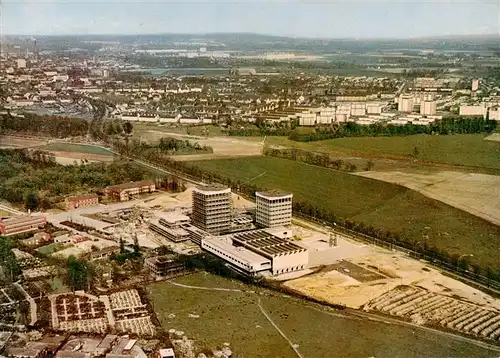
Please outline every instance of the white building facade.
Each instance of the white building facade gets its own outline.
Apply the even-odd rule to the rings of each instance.
[[[231,227],[231,189],[226,187],[198,187],[193,190],[192,197],[192,213],[191,220],[193,225],[211,234],[218,234],[229,231]]]
[[[256,221],[259,226],[268,228],[287,225],[291,225],[292,213],[292,204],[293,194],[289,193],[269,192],[256,192]]]
[[[420,114],[426,116],[431,116],[436,115],[436,111],[437,107],[436,101],[429,101],[425,100],[427,101],[422,101],[420,105]]]

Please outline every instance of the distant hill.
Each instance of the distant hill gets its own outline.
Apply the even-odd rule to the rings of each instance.
[[[172,47],[200,47],[205,46],[211,50],[252,51],[303,51],[324,53],[338,51],[360,52],[373,51],[408,50],[416,50],[423,49],[473,51],[499,50],[500,36],[496,35],[444,36],[407,39],[372,39],[366,38],[354,39],[350,38],[328,39],[288,37],[251,33],[207,33],[205,34],[149,34],[127,35],[76,35],[54,36],[36,36],[40,46],[48,48],[54,47],[59,48],[63,47],[96,48],[114,43],[123,45],[138,46],[145,48]],[[13,43],[18,42],[28,44],[32,42],[33,36],[6,36],[7,41]]]

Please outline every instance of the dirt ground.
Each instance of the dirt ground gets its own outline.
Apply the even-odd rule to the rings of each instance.
[[[198,142],[201,146],[206,145],[212,147],[214,151],[214,154],[186,155],[182,156],[176,156],[176,160],[200,160],[218,158],[240,156],[251,156],[260,155],[262,152],[263,142],[250,141],[231,137],[211,137],[207,138],[160,131],[151,130],[142,135],[142,140],[156,141],[163,137],[167,136],[180,139],[187,139],[193,142]]]
[[[0,148],[22,148],[40,146],[48,143],[48,140],[42,140],[31,138],[12,136],[0,136]]]
[[[82,159],[86,159],[92,162],[100,161],[105,162],[112,161],[114,157],[110,156],[91,154],[86,153],[72,152],[50,151],[55,157],[57,162],[61,164],[67,165],[74,164],[75,159],[78,163]]]
[[[170,193],[163,193],[157,196],[152,200],[146,202],[144,205],[148,207],[160,206],[164,209],[185,208],[190,208],[192,205],[192,193],[195,186],[189,186],[184,192],[172,194]],[[250,209],[255,208],[255,204],[236,194],[232,192],[233,209]]]
[[[500,142],[500,133],[494,133],[484,139],[487,140],[492,141],[496,141]]]
[[[285,282],[286,286],[309,296],[337,304],[342,304],[352,308],[359,308],[368,302],[400,285],[412,285],[425,288],[433,292],[456,298],[460,298],[464,300],[488,307],[500,308],[500,300],[494,298],[461,282],[443,275],[438,271],[419,261],[408,258],[404,254],[378,248],[372,248],[372,251],[349,259],[349,268],[352,264],[360,266],[358,270],[346,270],[335,268],[327,269],[317,273]],[[355,280],[356,271],[373,271],[373,279],[365,280]]]
[[[433,173],[420,174],[397,171],[386,172],[370,171],[355,174],[362,176],[397,184],[405,186],[431,198],[438,200],[485,219],[497,225],[500,225],[500,176],[470,173],[464,173],[449,171],[444,171]]]

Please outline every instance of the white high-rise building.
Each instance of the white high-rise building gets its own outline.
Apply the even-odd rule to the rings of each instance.
[[[403,96],[399,98],[398,105],[398,111],[402,112],[406,112],[411,113],[413,110],[413,98],[411,97]]]
[[[18,58],[20,59],[17,59],[17,67],[18,69],[25,68],[26,68],[26,60],[22,58]]]
[[[479,87],[479,80],[477,79],[473,79],[472,82],[472,91],[477,91]]]
[[[436,115],[436,107],[437,109],[436,101],[430,100],[425,100],[421,102],[420,107],[420,114],[425,116],[429,116]]]
[[[192,213],[191,220],[193,225],[212,234],[220,234],[229,231],[231,226],[231,189],[226,187],[221,186],[201,187],[201,186],[194,189],[192,193]]]
[[[262,227],[274,227],[286,225],[290,225],[292,217],[292,204],[293,194],[289,193],[284,193],[276,191],[272,191],[270,192],[256,192],[256,223]]]

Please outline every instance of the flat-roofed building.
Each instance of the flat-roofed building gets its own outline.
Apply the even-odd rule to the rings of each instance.
[[[66,201],[66,209],[69,210],[97,205],[99,203],[98,196],[94,194],[93,194],[88,195],[74,196],[66,198],[65,203]]]
[[[463,105],[459,107],[459,115],[462,116],[481,116],[484,118],[486,118],[488,110],[488,107],[483,104],[479,104],[481,105]]]
[[[242,246],[234,246],[231,237],[224,236],[226,237],[214,237],[201,240],[201,247],[205,250],[215,255],[240,270],[246,274],[253,275],[259,272],[264,271],[271,270],[272,267],[271,260]]]
[[[287,225],[291,225],[292,213],[292,205],[293,193],[286,193],[278,191],[268,191],[266,192],[256,192],[256,221],[259,226],[264,227],[274,227]]]
[[[106,195],[120,201],[126,201],[132,198],[141,194],[150,193],[155,191],[156,187],[154,181],[150,180],[144,180],[140,181],[127,183],[111,186],[106,187],[105,190]]]
[[[175,255],[165,255],[161,256],[157,256],[148,258],[145,259],[144,264],[145,268],[149,271],[152,276],[156,278],[160,278],[176,274],[184,270],[185,267],[183,263],[178,261]]]
[[[286,239],[275,236],[263,230],[256,230],[232,235],[233,246],[241,246],[259,255],[271,260],[271,271],[274,275],[301,270],[306,268],[308,264],[309,258],[308,250],[291,242]]]
[[[190,239],[190,236],[189,232],[180,227],[171,227],[165,224],[164,219],[152,218],[149,223],[149,229],[158,234],[166,238],[175,243],[186,241]]]
[[[231,189],[223,186],[208,186],[206,187],[198,187],[193,190],[192,197],[192,213],[191,220],[193,225],[211,234],[219,234],[227,232],[231,229]]]
[[[9,236],[18,234],[37,230],[37,229],[46,225],[46,217],[42,215],[29,215],[25,216],[19,216],[6,219],[0,219],[0,235]]]

